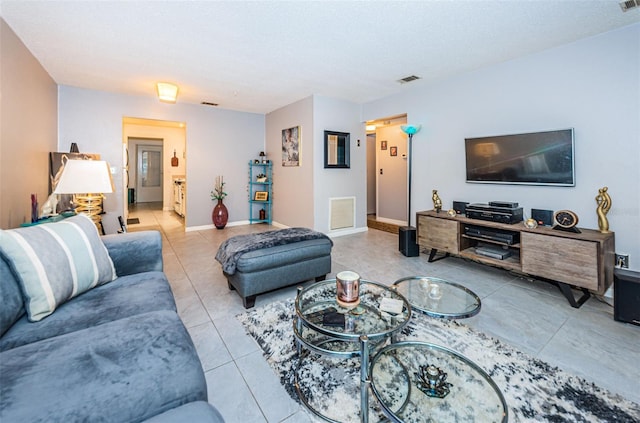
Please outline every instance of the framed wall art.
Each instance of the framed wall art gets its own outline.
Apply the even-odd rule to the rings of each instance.
[[[287,167],[295,167],[300,166],[300,126],[296,126],[294,127],[282,130],[282,166]]]
[[[389,149],[390,152],[390,156],[397,156],[397,146],[391,146]]]
[[[383,150],[387,150],[387,142],[386,140],[382,140],[380,145],[380,149]]]

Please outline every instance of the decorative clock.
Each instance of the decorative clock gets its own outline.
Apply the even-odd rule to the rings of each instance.
[[[569,231],[573,232],[580,233],[580,231],[576,226],[578,222],[578,217],[576,213],[570,210],[559,210],[554,213],[554,220],[555,224],[554,229]]]

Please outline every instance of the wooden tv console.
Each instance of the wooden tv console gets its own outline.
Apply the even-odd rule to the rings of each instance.
[[[555,282],[573,307],[578,308],[590,297],[590,291],[602,295],[613,282],[615,258],[615,240],[613,232],[605,233],[589,229],[580,229],[581,233],[568,232],[540,226],[533,229],[526,228],[523,223],[507,224],[468,218],[458,215],[453,217],[444,212],[422,211],[416,213],[417,227],[417,241],[421,249],[430,250],[429,262],[435,261],[453,254],[461,257],[550,281]],[[514,235],[515,242],[510,245],[508,241],[489,239],[465,234],[465,228],[469,225],[504,234]],[[499,259],[477,254],[475,248],[480,245],[498,246],[512,254],[509,258]],[[583,292],[582,297],[576,300],[571,290],[572,285]],[[436,258],[438,252],[446,254]]]

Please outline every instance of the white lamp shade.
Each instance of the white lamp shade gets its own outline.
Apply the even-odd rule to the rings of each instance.
[[[95,193],[110,193],[114,192],[114,188],[109,165],[106,161],[86,160],[68,160],[65,164],[62,174],[54,191],[55,194],[72,194]]]
[[[175,103],[177,98],[178,90],[178,86],[174,84],[163,82],[157,82],[157,91],[159,100],[163,102],[171,103]]]

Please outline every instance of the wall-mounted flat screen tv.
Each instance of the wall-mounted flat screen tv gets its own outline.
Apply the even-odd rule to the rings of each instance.
[[[465,138],[466,170],[466,181],[472,183],[517,184],[567,186],[575,186],[574,153],[574,132],[572,128],[568,129],[542,132],[472,138]]]

